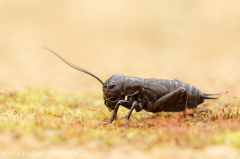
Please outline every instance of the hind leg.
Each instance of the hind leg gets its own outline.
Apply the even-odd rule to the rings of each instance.
[[[163,111],[172,112],[178,112],[186,110],[187,106],[187,91],[183,88],[181,87],[177,89],[176,90],[171,92],[160,98],[154,103],[152,108],[152,112],[159,112]]]
[[[190,113],[186,115],[196,116],[199,116],[202,112],[206,112],[207,110],[212,111],[212,109],[208,108],[195,107],[200,110],[199,111],[198,113]]]

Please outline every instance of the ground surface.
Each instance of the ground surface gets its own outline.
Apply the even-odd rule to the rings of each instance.
[[[239,101],[234,98],[229,98],[228,94],[223,94],[218,101],[210,102],[205,102],[204,108],[210,108],[199,116],[183,118],[181,113],[160,113],[154,114],[143,111],[139,113],[133,113],[127,129],[124,127],[125,117],[129,110],[121,108],[118,114],[119,118],[110,125],[103,126],[103,120],[107,120],[110,114],[103,104],[101,94],[88,94],[84,93],[78,94],[73,94],[61,93],[47,89],[34,88],[30,88],[21,91],[9,92],[1,92],[0,103],[0,124],[1,140],[0,144],[2,145],[1,153],[7,151],[30,152],[38,153],[44,151],[55,151],[59,153],[63,153],[72,150],[80,152],[82,150],[86,153],[88,157],[93,158],[99,155],[105,158],[118,158],[127,157],[134,158],[138,156],[143,159],[149,155],[153,157],[160,156],[164,158],[200,158],[204,157],[209,158],[214,157],[225,158],[227,157],[236,158],[240,156],[238,150],[240,147],[240,132],[239,121],[240,123]]]
[[[181,1],[169,0],[153,1],[136,1],[123,0],[115,1],[109,0],[103,1],[80,1],[70,0],[65,2],[54,0],[50,1],[46,0],[39,1],[25,0],[0,1],[0,102],[0,148],[6,150],[57,150],[86,149],[92,158],[99,156],[103,158],[121,158],[125,157],[134,158],[143,158],[147,156],[166,158],[212,158],[216,157],[233,158],[239,156],[239,119],[236,113],[239,106],[240,80],[239,70],[240,66],[240,29],[240,4],[237,0],[224,1],[214,0],[210,2],[206,0],[196,1],[185,0]],[[104,81],[111,75],[119,73],[124,75],[148,78],[180,79],[197,87],[204,93],[216,93],[230,91],[220,100],[204,102],[211,108],[220,108],[220,112],[215,109],[213,114],[185,120],[180,118],[178,114],[163,114],[153,115],[145,112],[134,114],[129,129],[123,128],[124,119],[117,121],[107,127],[102,127],[101,119],[106,119],[109,114],[103,104],[101,89],[101,84],[93,78],[69,67],[52,54],[39,46],[44,45],[54,50],[70,61],[92,72]],[[119,116],[123,117],[128,112],[121,108]],[[234,109],[232,114],[227,115],[230,108]]]

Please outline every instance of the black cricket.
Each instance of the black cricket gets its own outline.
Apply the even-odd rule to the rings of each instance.
[[[172,80],[161,79],[151,78],[145,78],[147,79],[137,77],[125,76],[120,74],[116,74],[112,76],[103,83],[98,77],[86,70],[69,62],[63,58],[55,52],[46,47],[43,47],[57,56],[67,64],[72,67],[76,69],[92,76],[102,83],[103,87],[103,95],[104,103],[108,109],[111,113],[111,116],[108,121],[104,125],[112,123],[117,116],[118,109],[120,105],[130,110],[125,124],[126,127],[132,112],[134,109],[138,112],[144,109],[146,111],[155,113],[164,111],[165,112],[178,112],[182,111],[184,115],[193,115],[191,114],[187,114],[186,109],[188,108],[190,109],[197,108],[198,105],[204,102],[204,99],[216,99],[218,98],[208,96],[215,95],[220,95],[218,94],[204,94],[197,88],[189,84],[181,82],[181,81],[176,79]],[[127,99],[124,98],[127,97]]]

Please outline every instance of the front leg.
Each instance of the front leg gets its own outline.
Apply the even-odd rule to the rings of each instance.
[[[129,101],[125,100],[119,100],[116,105],[115,108],[116,109],[111,110],[111,116],[108,121],[108,122],[103,124],[103,125],[107,125],[113,122],[113,120],[117,118],[117,113],[120,105],[128,109],[132,108],[131,107],[131,103]]]
[[[115,109],[114,109],[112,110],[111,111],[111,115],[107,123],[102,124],[105,125],[107,125],[113,122],[113,121],[117,116],[117,111],[119,110],[115,111]]]

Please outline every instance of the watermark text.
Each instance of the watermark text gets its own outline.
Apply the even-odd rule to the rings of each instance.
[[[60,158],[64,157],[77,156],[82,157],[80,156],[84,157],[89,155],[88,154],[87,151],[85,151],[81,149],[82,150],[77,150],[73,149],[69,151],[58,151],[48,150],[44,149],[43,151],[1,151],[1,156],[31,156],[39,157],[48,156],[56,156]]]

